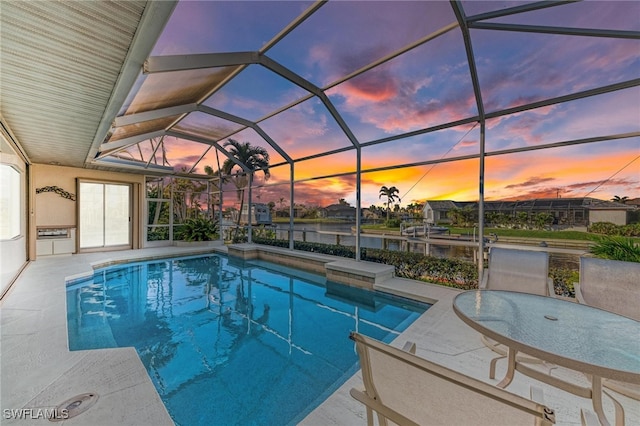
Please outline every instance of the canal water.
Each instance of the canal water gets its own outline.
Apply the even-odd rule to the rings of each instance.
[[[361,247],[379,249],[385,248],[389,250],[403,250],[425,254],[440,258],[455,258],[474,262],[476,255],[476,248],[446,244],[429,244],[428,249],[424,243],[405,242],[399,239],[394,239],[392,235],[385,239],[380,235],[368,236],[364,233],[361,237]],[[347,246],[355,246],[356,240],[355,235],[350,235],[356,223],[310,223],[308,224],[294,224],[294,240],[328,244],[335,244]],[[550,247],[550,268],[564,268],[578,271],[579,265],[579,255],[556,252]],[[289,225],[280,223],[276,227],[276,238],[281,239],[288,239]]]

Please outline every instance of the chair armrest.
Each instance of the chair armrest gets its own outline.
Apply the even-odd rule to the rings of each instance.
[[[479,283],[479,289],[486,289],[487,287],[489,275],[489,270],[488,268],[483,271],[483,275],[481,280]]]
[[[353,387],[350,391],[351,396],[373,410],[380,414],[384,417],[394,422],[394,423],[409,426],[421,426],[415,422],[394,410],[382,404],[377,400],[367,395],[366,391],[364,392]]]
[[[542,388],[534,386],[530,386],[530,398],[532,401],[545,407],[544,410],[544,418],[552,424],[556,423],[555,413],[553,410],[546,406],[544,399],[544,394]]]
[[[416,346],[415,342],[409,341],[407,341],[403,347],[402,350],[404,351],[415,355],[416,350]]]
[[[584,426],[600,426],[601,424],[596,415],[592,411],[585,409],[581,409],[581,425]]]
[[[547,286],[548,296],[552,297],[556,297],[555,289],[553,279],[550,277],[548,277],[547,280]]]
[[[580,283],[579,282],[575,282],[574,285],[574,287],[576,299],[580,304],[587,304],[585,301],[581,291]]]
[[[537,387],[535,386],[531,386],[530,389],[530,399],[536,403],[544,405],[544,394],[542,388]]]

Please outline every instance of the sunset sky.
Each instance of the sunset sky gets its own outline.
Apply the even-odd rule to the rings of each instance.
[[[331,1],[264,54],[324,90],[361,144],[478,115],[462,34],[458,27],[358,76],[335,85],[351,73],[456,21],[449,1],[383,2]],[[471,29],[471,36],[485,113],[640,78],[640,40]],[[640,136],[489,157],[485,161],[485,199],[520,199],[550,197],[593,197],[607,200],[615,196],[640,197]],[[312,2],[180,1],[156,45],[152,56],[259,50],[284,27],[307,8]],[[640,131],[640,87],[635,87],[486,120],[486,152]],[[398,187],[403,205],[428,199],[478,200],[479,159],[466,160],[362,174],[362,206],[383,205],[378,195],[381,185]],[[294,159],[352,145],[318,97],[314,97],[259,123],[260,127]],[[260,65],[250,65],[203,104],[255,122],[309,93]],[[479,153],[480,125],[473,123],[362,148],[362,170],[472,155]],[[586,1],[490,20],[502,23],[640,31],[640,1]],[[295,203],[324,206],[343,198],[355,204],[355,176],[310,180],[296,184]],[[295,180],[355,171],[356,150],[295,164]],[[208,147],[200,143],[168,139],[165,145],[171,166],[190,169]],[[289,200],[289,165],[271,168],[271,178],[255,192],[261,202]],[[240,126],[200,113],[191,113],[178,126],[202,129],[212,126],[232,131]],[[267,148],[273,165],[285,162],[282,157],[251,129],[232,135],[234,139]],[[462,1],[467,16],[523,3]],[[205,165],[216,167],[216,156],[212,147],[193,170],[202,174]],[[182,72],[172,72],[178,81]]]

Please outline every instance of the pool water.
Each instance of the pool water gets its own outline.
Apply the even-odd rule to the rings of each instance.
[[[135,347],[169,413],[177,425],[284,425],[298,423],[357,370],[357,354],[348,334],[352,330],[389,342],[423,313],[429,306],[404,299],[327,282],[324,277],[260,261],[238,261],[218,255],[134,263],[96,271],[92,279],[67,284],[67,305],[69,348],[75,350],[115,347]]]

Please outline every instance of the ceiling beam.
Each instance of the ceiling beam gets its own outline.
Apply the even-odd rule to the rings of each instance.
[[[604,142],[610,140],[614,140],[637,137],[640,137],[640,132],[632,132],[628,133],[599,136],[582,139],[570,140],[533,146],[528,146],[510,149],[487,152],[484,156],[496,156],[522,152],[556,148],[591,143]],[[479,153],[467,155],[409,163],[399,164],[366,169],[361,171],[362,174],[393,170],[404,168],[416,167],[476,159],[480,157]],[[355,171],[344,172],[302,179],[295,182],[300,182],[340,177],[353,175],[357,172]]]
[[[476,22],[482,20],[493,19],[506,16],[548,8],[578,2],[582,0],[557,0],[553,1],[542,1],[524,4],[516,6],[488,12],[466,17],[466,22]]]
[[[640,31],[634,31],[610,30],[600,29],[578,28],[544,26],[511,24],[493,23],[479,22],[470,22],[468,28],[500,31],[538,33],[560,35],[583,36],[603,38],[631,39],[640,40]]]
[[[121,149],[136,144],[145,140],[163,136],[166,133],[165,130],[160,130],[156,131],[133,136],[125,138],[110,142],[107,142],[100,145],[99,150],[100,155],[106,152],[109,152],[115,149]]]
[[[155,56],[149,57],[144,63],[143,73],[148,74],[201,69],[234,66],[258,63],[258,52],[250,52],[241,52],[221,53],[201,54],[179,55]]]
[[[459,0],[450,0],[451,5],[455,14],[462,33],[470,74],[472,84],[475,96],[476,103],[480,122],[484,121],[484,106],[482,98],[478,74],[469,30],[463,8]]]
[[[213,146],[219,151],[241,168],[242,168],[244,172],[248,173],[252,172],[248,167],[240,162],[234,157],[218,143],[218,141],[202,137],[191,135],[173,130],[169,130],[165,132],[169,136],[177,137],[177,138],[189,140]]]
[[[310,6],[304,11],[295,19],[285,27],[260,49],[258,53],[264,54],[286,36],[316,12],[319,8],[325,4],[329,0],[319,0]]]
[[[570,94],[552,98],[515,107],[505,109],[485,114],[487,119],[499,117],[551,105],[577,100],[630,88],[640,86],[640,78],[622,82]]]
[[[449,32],[459,26],[457,20],[427,35],[422,38],[403,47],[369,64],[331,83],[323,88],[327,90],[336,86],[361,74],[380,65],[393,59],[415,48]]]
[[[318,97],[328,110],[331,115],[353,145],[357,147],[360,145],[357,139],[341,116],[322,89],[305,79],[301,77],[289,69],[268,57],[264,55],[260,55],[260,64],[284,78]]]
[[[162,166],[154,164],[150,164],[142,162],[130,161],[125,159],[115,158],[101,158],[103,159],[98,159],[92,162],[92,164],[97,165],[113,166],[133,168],[141,170],[149,170],[160,171],[170,173],[174,172],[173,167],[169,166]]]
[[[289,163],[293,163],[293,159],[259,126],[254,122],[245,119],[223,111],[210,107],[201,104],[197,109],[200,111],[223,119],[234,122],[253,129],[257,133],[279,154]]]
[[[195,111],[197,108],[197,103],[192,103],[170,107],[153,110],[132,114],[116,117],[113,123],[113,127],[119,127],[164,118],[187,113]]]

